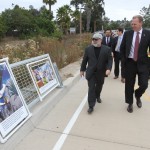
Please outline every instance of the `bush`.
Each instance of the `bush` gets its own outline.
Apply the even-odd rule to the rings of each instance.
[[[51,36],[59,39],[60,41],[62,39],[63,33],[58,29],[60,28],[56,28],[54,32],[54,34],[53,32]]]
[[[3,47],[0,47],[1,50],[2,48],[1,56],[4,57],[9,57],[9,62],[12,63],[16,62],[30,58],[38,56],[45,54],[49,54],[51,58],[52,62],[56,62],[59,69],[60,68],[61,68],[68,64],[76,61],[82,57],[85,47],[91,42],[91,34],[83,34],[82,37],[79,35],[70,35],[63,37],[62,36],[62,40],[60,40],[57,38],[51,38],[38,36],[33,38],[34,39],[26,40],[25,40],[24,44],[21,40],[20,42],[20,46],[19,43],[18,45],[19,41],[17,41],[17,46],[16,44],[12,46],[11,44],[7,44]]]

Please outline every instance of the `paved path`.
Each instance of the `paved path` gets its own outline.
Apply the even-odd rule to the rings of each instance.
[[[126,111],[127,106],[124,102],[124,84],[120,82],[120,79],[113,80],[113,74],[106,79],[104,87],[101,95],[102,103],[100,104],[97,103],[93,113],[90,116],[87,112],[88,106],[86,99],[87,91],[87,85],[86,80],[78,80],[77,82],[65,96],[61,100],[47,115],[30,134],[29,134],[16,146],[15,150],[60,150],[58,149],[67,150],[150,150],[150,87],[142,97],[143,107],[140,109],[138,109],[134,101],[134,110],[131,114]]]

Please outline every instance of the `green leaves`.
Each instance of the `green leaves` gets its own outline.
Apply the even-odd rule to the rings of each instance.
[[[49,11],[51,14],[51,6],[55,4],[57,1],[58,0],[43,0],[43,4],[44,3],[47,5],[49,5]]]
[[[150,5],[147,7],[143,7],[141,11],[140,9],[140,14],[143,16],[144,22],[143,26],[149,28],[150,28]]]
[[[0,16],[0,36],[1,36],[7,32],[7,35],[13,35],[18,36],[21,38],[38,35],[49,36],[54,32],[55,28],[55,25],[53,20],[52,22],[53,17],[52,13],[49,12],[49,10],[47,10],[45,6],[43,8],[42,6],[40,10],[37,10],[30,6],[30,9],[28,10],[20,7],[16,5],[13,9],[8,9],[3,12],[2,13]]]
[[[65,5],[61,7],[57,10],[57,14],[56,19],[58,24],[62,30],[63,33],[67,34],[68,32],[69,27],[70,29],[71,19],[72,11],[69,5]]]

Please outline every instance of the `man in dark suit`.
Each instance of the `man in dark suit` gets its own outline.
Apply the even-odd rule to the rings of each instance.
[[[109,75],[112,67],[112,59],[111,50],[108,46],[102,45],[101,46],[102,39],[102,35],[98,33],[95,33],[93,36],[92,40],[92,44],[85,49],[85,51],[81,66],[80,71],[80,77],[85,76],[85,70],[86,72],[86,78],[88,82],[88,102],[89,106],[88,113],[92,113],[93,112],[96,101],[96,99],[98,103],[101,103],[101,99],[100,96],[104,82],[105,75]]]
[[[139,15],[137,15],[132,18],[132,20],[131,25],[133,30],[127,31],[124,34],[121,46],[121,54],[123,62],[123,66],[125,69],[125,99],[126,103],[128,103],[127,111],[130,113],[134,112],[133,111],[133,93],[135,93],[136,103],[139,109],[140,108],[142,107],[141,97],[147,88],[148,86],[148,58],[147,51],[149,47],[150,49],[150,31],[146,30],[142,28],[143,20],[143,18]],[[139,87],[135,90],[134,91],[134,87],[136,79],[136,75],[138,75],[138,83]]]
[[[115,76],[114,79],[117,79],[119,75],[119,69],[120,71],[119,66],[120,62],[121,64],[121,82],[124,83],[125,81],[124,76],[124,72],[121,61],[120,49],[121,41],[122,43],[123,33],[123,28],[118,28],[117,30],[117,34],[118,36],[114,38],[112,45],[112,49],[114,60],[114,72]]]
[[[102,44],[107,46],[111,47],[113,42],[113,37],[110,35],[112,34],[110,29],[106,29],[105,34],[105,35],[102,40]]]
[[[105,35],[102,40],[102,44],[107,46],[111,48],[112,46],[113,41],[112,32],[110,29],[106,29],[105,31]],[[105,77],[108,77],[106,74]]]

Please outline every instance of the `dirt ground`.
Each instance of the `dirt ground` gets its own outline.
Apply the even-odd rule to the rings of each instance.
[[[63,81],[70,77],[73,77],[75,73],[79,72],[80,74],[80,66],[82,59],[81,59],[77,61],[68,65],[63,68],[59,70],[60,75]]]

